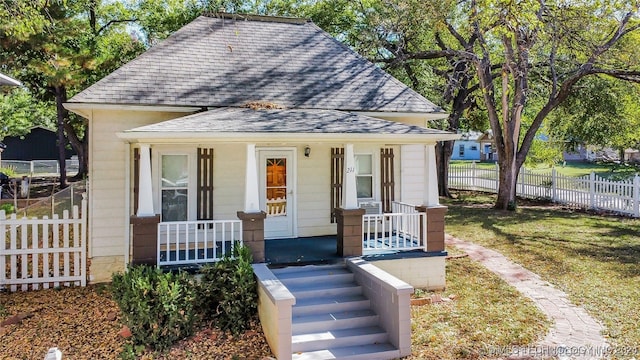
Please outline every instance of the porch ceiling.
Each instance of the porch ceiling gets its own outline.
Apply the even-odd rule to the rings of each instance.
[[[175,140],[220,139],[230,141],[264,140],[311,141],[334,141],[343,139],[354,140],[354,136],[362,140],[382,141],[391,140],[396,143],[421,143],[457,139],[459,135],[439,130],[420,127],[376,118],[360,114],[335,110],[303,109],[263,109],[255,110],[247,108],[219,108],[129,130],[118,134],[122,138],[130,141]]]

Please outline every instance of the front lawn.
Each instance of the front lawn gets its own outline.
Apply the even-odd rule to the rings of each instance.
[[[445,201],[449,207],[446,229],[449,234],[496,250],[567,292],[574,303],[583,307],[595,318],[602,322],[607,329],[604,335],[613,346],[628,348],[640,345],[640,330],[638,312],[640,308],[640,220],[626,218],[599,216],[565,210],[555,206],[525,206],[521,204],[515,213],[491,209],[496,196],[461,191],[457,199]]]
[[[498,350],[523,345],[533,345],[546,335],[550,323],[535,305],[512,287],[478,263],[466,257],[447,260],[447,290],[440,295],[445,301],[423,306],[412,306],[412,344],[413,356],[409,359],[463,359],[494,358],[498,355],[509,355]],[[450,254],[457,249],[448,249]]]

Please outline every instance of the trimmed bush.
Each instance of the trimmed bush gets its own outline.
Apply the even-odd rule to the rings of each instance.
[[[112,278],[112,291],[113,297],[122,311],[123,321],[129,328],[132,334],[131,338],[134,344],[148,346],[155,350],[160,351],[168,348],[176,341],[187,337],[193,334],[197,320],[194,306],[196,293],[196,287],[191,276],[183,272],[173,273],[169,272],[165,273],[155,267],[143,266],[130,267],[127,272],[114,274]]]
[[[202,315],[205,319],[213,320],[218,328],[230,331],[237,334],[249,328],[251,321],[257,313],[257,283],[254,277],[252,264],[252,256],[249,248],[245,246],[235,246],[234,251],[234,258],[227,257],[216,263],[201,268],[202,278],[199,285],[198,296]]]

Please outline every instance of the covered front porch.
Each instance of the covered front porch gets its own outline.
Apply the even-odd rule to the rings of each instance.
[[[239,220],[222,221],[160,222],[158,226],[156,264],[161,267],[198,266],[217,261],[226,255],[232,255],[233,247],[243,243],[243,222]],[[364,214],[360,225],[361,248],[358,254],[375,259],[382,259],[391,255],[405,254],[415,257],[431,255],[442,253],[443,249],[432,242],[429,246],[426,230],[428,225],[426,212],[419,212],[415,206],[393,201],[393,212],[378,214]],[[292,238],[277,238],[264,240],[264,263],[281,266],[287,265],[327,264],[341,261],[344,253],[337,235]]]

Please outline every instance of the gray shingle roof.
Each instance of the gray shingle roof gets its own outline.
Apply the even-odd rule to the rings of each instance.
[[[291,108],[303,108],[423,113],[442,112],[440,108],[354,52],[308,21],[262,17],[243,17],[235,14],[235,20],[228,17],[209,17],[201,16],[143,54],[72,98],[69,103],[91,103],[212,107],[240,106],[251,101],[269,101]]]
[[[362,115],[334,110],[302,109],[284,109],[256,110],[245,108],[219,108],[129,130],[125,132],[174,132],[225,133],[290,133],[363,134],[380,134],[451,135],[451,133],[435,129],[424,128],[391,121],[383,120]]]

